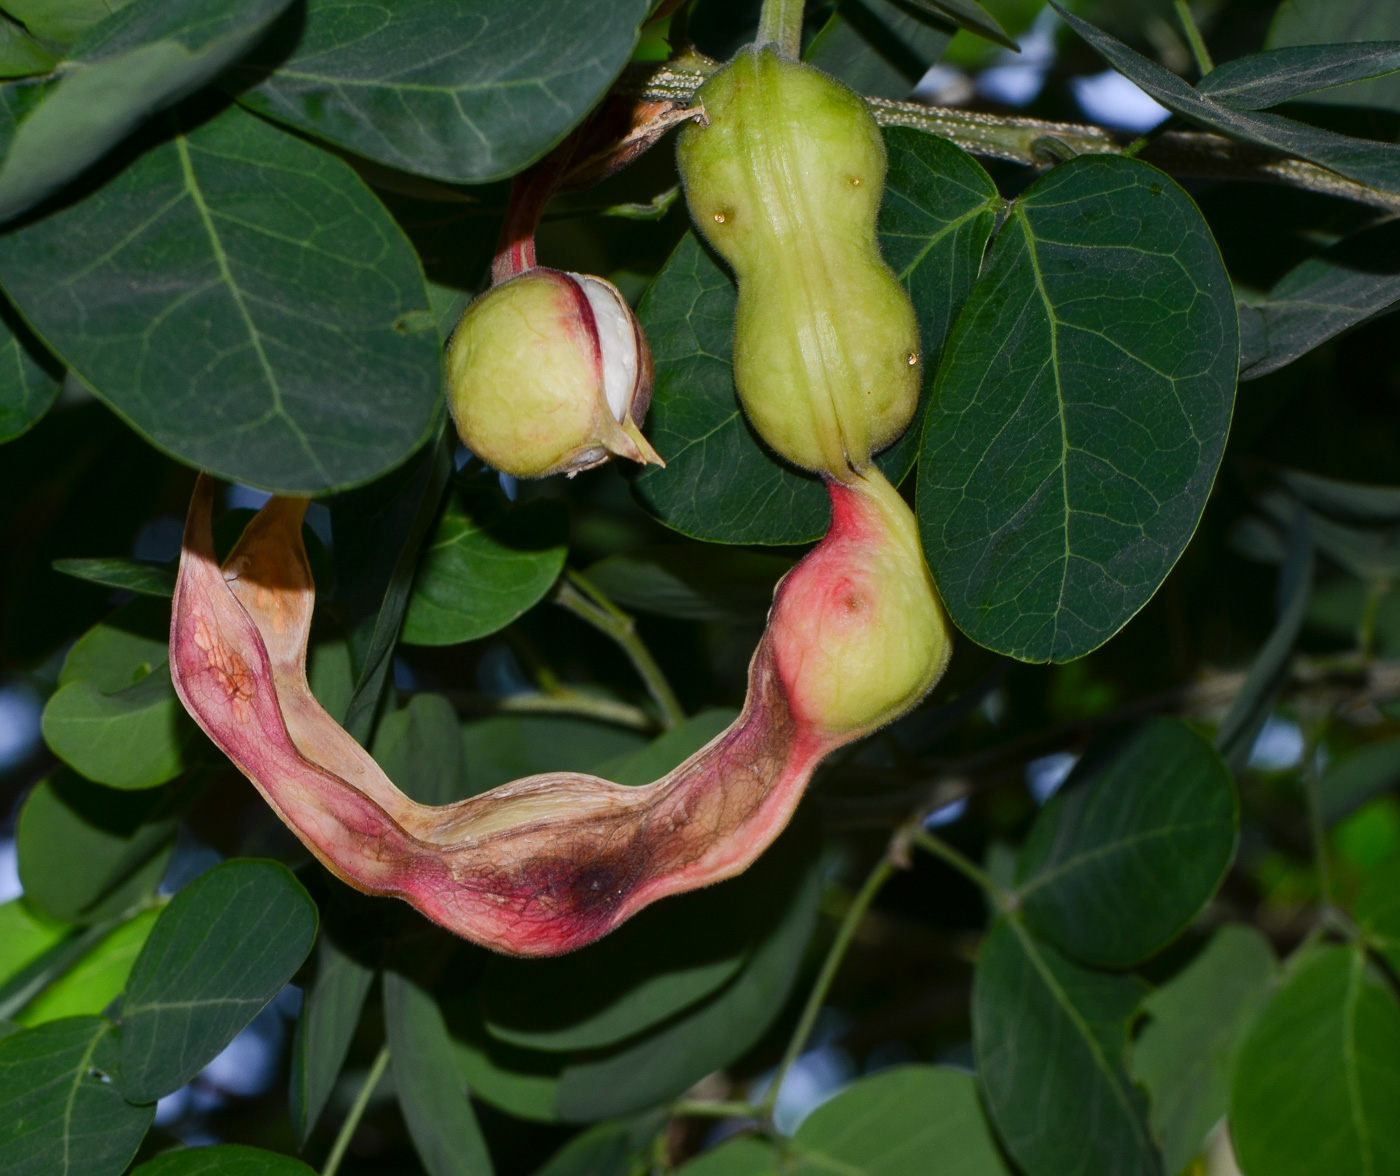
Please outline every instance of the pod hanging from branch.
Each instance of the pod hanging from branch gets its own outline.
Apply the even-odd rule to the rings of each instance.
[[[299,529],[306,500],[274,497],[252,521],[221,569],[215,558],[211,530],[213,480],[201,475],[190,507],[172,616],[170,671],[184,706],[317,858],[344,881],[365,892],[401,897],[444,928],[494,949],[521,955],[554,955],[592,942],[656,899],[713,883],[741,872],[772,842],[791,817],[811,773],[825,755],[901,714],[919,701],[941,674],[950,651],[946,621],[919,549],[913,517],[892,487],[876,473],[848,484],[830,483],[834,519],[827,537],[778,585],[767,628],[751,662],[746,704],[733,726],[651,786],[632,788],[570,771],[527,777],[447,807],[420,806],[397,789],[368,754],[319,706],[306,683],[305,658],[315,591]]]

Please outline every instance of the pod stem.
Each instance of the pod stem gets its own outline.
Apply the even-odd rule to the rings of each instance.
[[[492,268],[492,284],[497,285],[537,266],[535,236],[544,211],[567,167],[574,151],[574,140],[572,136],[542,161],[514,177],[505,217],[501,229]]]
[[[781,55],[792,60],[799,60],[801,56],[801,37],[805,0],[763,0],[756,45],[772,44]]]

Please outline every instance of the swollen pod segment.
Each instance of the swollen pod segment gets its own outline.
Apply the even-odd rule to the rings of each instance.
[[[939,677],[948,657],[948,630],[906,506],[877,473],[846,484],[830,482],[833,516],[830,532],[779,584],[767,628],[750,664],[747,700],[736,723],[667,775],[646,787],[624,787],[590,775],[562,772],[523,778],[453,805],[419,805],[396,788],[370,756],[316,703],[304,671],[315,588],[300,535],[305,499],[273,498],[252,521],[221,569],[214,556],[211,525],[213,481],[201,475],[191,504],[172,613],[170,672],[183,705],[316,857],[341,879],[364,892],[400,897],[446,929],[496,950],[525,956],[563,953],[593,941],[660,897],[704,886],[742,872],[786,826],[815,767],[825,755],[913,707]]]

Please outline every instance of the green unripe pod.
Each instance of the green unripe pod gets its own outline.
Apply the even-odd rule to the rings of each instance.
[[[904,432],[916,409],[921,381],[918,328],[908,296],[880,255],[875,228],[887,164],[880,130],[859,96],[813,67],[782,58],[765,46],[744,50],[698,90],[708,124],[691,123],[679,137],[678,160],[689,208],[701,232],[733,269],[739,286],[733,353],[735,383],[747,414],[764,440],[783,457],[800,466],[844,478]]]
[[[489,465],[511,476],[533,478],[561,472],[571,475],[617,456],[664,465],[640,431],[651,396],[652,366],[649,350],[634,316],[615,286],[600,278],[537,267],[490,288],[467,308],[452,336],[447,355],[449,408],[464,444]]]

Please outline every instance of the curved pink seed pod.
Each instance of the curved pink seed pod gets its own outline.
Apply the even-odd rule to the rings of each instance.
[[[170,670],[181,701],[202,728],[243,772],[314,855],[346,883],[366,892],[401,897],[437,923],[473,941],[515,955],[566,953],[599,937],[651,902],[740,873],[777,837],[791,816],[812,771],[824,755],[893,717],[886,703],[862,725],[851,725],[847,705],[837,726],[810,718],[789,696],[791,653],[775,646],[773,632],[805,633],[802,623],[779,625],[789,608],[830,598],[824,587],[867,558],[885,529],[888,504],[833,483],[833,525],[828,537],[779,585],[768,630],[751,661],[746,707],[731,728],[651,786],[629,789],[589,775],[560,772],[525,778],[447,807],[421,806],[401,793],[368,755],[317,703],[307,685],[304,660],[315,591],[299,532],[305,500],[273,498],[250,523],[222,570],[214,560],[210,519],[213,482],[202,475],[190,506],[172,617]],[[921,698],[945,660],[941,654],[903,709]]]

